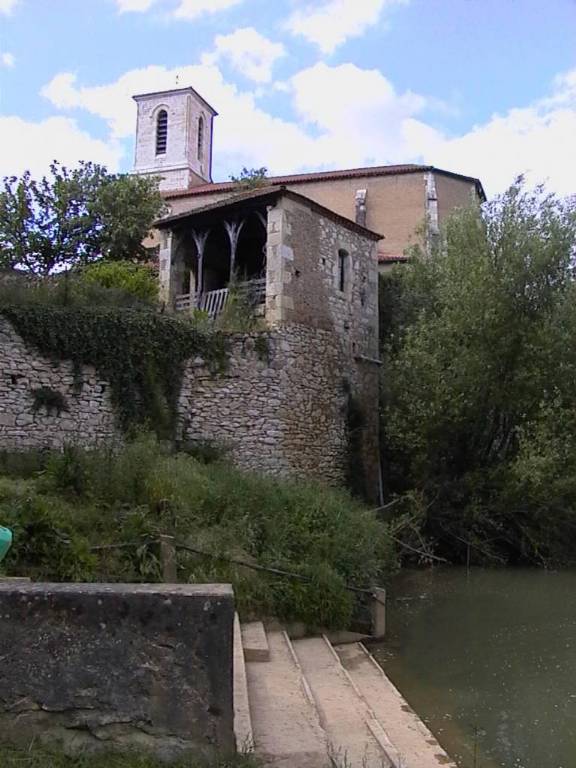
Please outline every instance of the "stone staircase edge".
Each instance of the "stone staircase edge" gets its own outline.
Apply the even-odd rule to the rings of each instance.
[[[234,734],[236,745],[236,752],[241,753],[253,753],[255,744],[254,739],[246,670],[246,664],[242,642],[242,637],[239,616],[235,613],[234,621],[233,682],[234,722]]]
[[[323,635],[323,640],[327,645],[340,666],[345,677],[353,690],[366,709],[366,724],[387,758],[391,763],[393,768],[406,768],[402,764],[400,753],[387,734],[385,728],[370,706],[364,695],[359,688],[350,673],[344,666],[337,652],[327,636]],[[374,664],[383,672],[375,660],[371,658]],[[362,643],[358,643],[366,653],[368,653]]]

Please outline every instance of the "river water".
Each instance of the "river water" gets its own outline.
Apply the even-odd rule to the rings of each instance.
[[[385,642],[371,649],[393,682],[461,768],[576,768],[576,571],[548,572],[537,570],[494,570],[453,568],[403,572],[388,588],[388,635]]]

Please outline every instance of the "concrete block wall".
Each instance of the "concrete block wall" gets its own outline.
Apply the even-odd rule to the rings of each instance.
[[[232,671],[234,604],[232,588],[226,585],[163,585],[35,584],[0,582],[0,731],[3,740],[27,747],[33,742],[57,747],[69,754],[104,752],[135,749],[149,752],[161,759],[174,760],[189,754],[197,759],[214,757],[217,751],[228,752],[234,749]]]

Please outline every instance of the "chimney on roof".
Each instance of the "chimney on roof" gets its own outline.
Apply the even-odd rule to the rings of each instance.
[[[366,207],[367,189],[360,189],[356,191],[355,198],[355,219],[356,223],[364,227],[366,226],[366,219],[367,211]]]

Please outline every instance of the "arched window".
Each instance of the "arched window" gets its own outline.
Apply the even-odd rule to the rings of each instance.
[[[167,150],[168,128],[168,115],[166,110],[163,109],[159,111],[157,118],[156,131],[156,155],[165,154]]]
[[[204,142],[204,119],[201,115],[198,120],[198,125],[197,148],[197,154],[198,160],[202,160],[203,156]]]
[[[346,292],[348,285],[349,255],[347,251],[341,248],[338,252],[338,288],[340,292]]]

